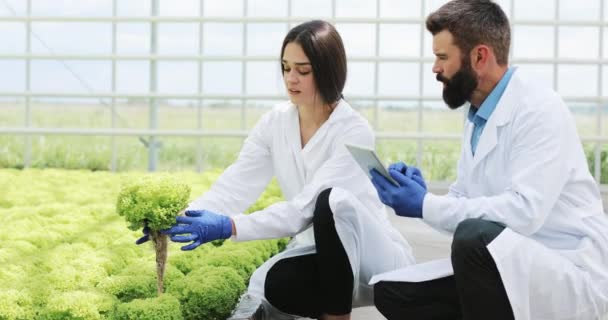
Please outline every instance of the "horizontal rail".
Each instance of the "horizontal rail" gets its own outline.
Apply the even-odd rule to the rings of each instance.
[[[130,23],[134,22],[145,23],[157,22],[180,23],[202,23],[206,22],[215,23],[295,23],[309,20],[313,17],[300,17],[296,16],[286,17],[230,17],[220,16],[216,17],[210,16],[203,17],[197,16],[93,16],[33,16],[0,16],[0,21],[5,22],[83,22],[96,23],[103,22]],[[313,18],[326,20],[335,23],[367,23],[374,24],[378,23],[395,24],[421,24],[425,22],[425,18],[421,17],[402,18],[364,17],[324,17],[321,16]],[[608,26],[608,22],[596,20],[560,20],[552,19],[542,20],[520,19],[513,19],[512,24],[518,25],[541,26],[591,26],[604,27]]]
[[[222,137],[246,137],[250,131],[246,130],[190,130],[186,129],[172,130],[165,130],[104,128],[46,128],[24,127],[0,127],[0,134],[21,135],[77,135],[88,136],[172,136],[195,137],[211,137],[215,136]],[[380,139],[405,139],[428,140],[459,140],[463,137],[459,134],[441,134],[418,132],[394,132],[378,131],[375,136]],[[604,136],[584,136],[580,138],[584,142],[591,142],[608,143],[608,137]]]
[[[277,56],[247,56],[225,55],[218,56],[212,55],[170,55],[136,54],[58,54],[39,54],[35,53],[29,54],[24,53],[22,54],[15,53],[5,54],[0,54],[0,60],[92,60],[96,61],[100,60],[149,61],[218,61],[224,62],[228,61],[243,62],[241,61],[264,62],[278,62]],[[514,64],[556,64],[583,65],[589,65],[608,64],[608,59],[602,58],[571,58],[563,57],[561,58],[515,58],[510,61]],[[352,62],[373,62],[434,63],[434,57],[400,56],[349,56],[348,60]]]
[[[199,94],[147,93],[95,92],[97,93],[51,92],[0,92],[0,98],[12,97],[35,98],[117,98],[132,99],[136,98],[159,99],[194,100],[200,99],[211,100],[283,100],[288,98],[283,94]],[[403,101],[412,100],[435,101],[442,101],[442,96],[396,95],[350,95],[346,94],[345,99],[352,101],[368,100],[381,101]],[[605,103],[608,102],[608,96],[583,96],[579,97],[573,96],[562,96],[563,101],[570,102]]]

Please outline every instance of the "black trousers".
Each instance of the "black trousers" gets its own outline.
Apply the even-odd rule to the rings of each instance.
[[[337,233],[332,212],[329,205],[330,188],[321,192],[317,199],[313,220],[316,254],[293,257],[279,260],[267,273],[265,284],[265,295],[268,302],[281,311],[290,314],[312,318],[317,318],[324,314],[335,315],[341,315],[350,313],[352,309],[352,297],[354,285],[354,278],[347,255]]]
[[[402,319],[428,320],[457,319],[475,320],[488,319],[498,320],[507,319],[514,319],[513,313],[502,280],[492,257],[486,247],[493,240],[504,230],[504,225],[480,219],[467,219],[459,224],[454,234],[451,258],[454,271],[454,276],[419,283],[397,282],[378,282],[373,289],[376,308],[389,320]]]

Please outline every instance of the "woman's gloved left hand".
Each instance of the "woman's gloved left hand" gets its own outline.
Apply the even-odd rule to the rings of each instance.
[[[232,221],[229,217],[211,212],[207,210],[189,210],[185,212],[185,216],[180,216],[176,217],[177,224],[169,229],[163,231],[164,234],[170,235],[170,239],[175,242],[185,243],[186,242],[193,242],[188,245],[180,247],[183,250],[192,250],[205,243],[220,239],[226,239],[232,236],[233,225]]]

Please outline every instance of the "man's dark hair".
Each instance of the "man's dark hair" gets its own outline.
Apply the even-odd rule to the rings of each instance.
[[[281,61],[282,61],[285,48],[288,43],[294,42],[299,44],[310,61],[315,82],[318,90],[323,101],[330,104],[337,101],[342,98],[342,91],[345,84],[347,71],[346,56],[342,40],[338,32],[330,23],[320,20],[315,20],[303,23],[291,29],[286,36],[283,42],[281,50]]]
[[[454,44],[459,47],[463,55],[467,54],[476,46],[480,44],[486,45],[492,48],[496,56],[497,64],[504,65],[508,64],[508,59],[510,44],[510,25],[507,17],[499,5],[489,0],[454,0],[447,3],[428,16],[426,22],[426,28],[434,35],[444,30],[449,31],[452,35],[454,40]]]

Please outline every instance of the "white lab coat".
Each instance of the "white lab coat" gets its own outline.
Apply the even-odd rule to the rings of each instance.
[[[462,152],[458,165],[456,182],[452,184],[446,196],[427,194],[423,204],[424,221],[440,230],[453,232],[459,223],[468,218],[481,218],[504,223],[507,227],[488,247],[500,273],[516,320],[599,319],[608,309],[608,220],[603,211],[598,187],[590,174],[574,121],[566,105],[554,91],[528,83],[516,70],[485,127],[473,157],[470,142],[473,125],[467,121],[462,143]],[[400,280],[399,272],[393,272],[387,280]],[[406,267],[400,275],[407,274]]]
[[[317,195],[326,188],[333,188],[329,200],[338,233],[349,259],[355,279],[353,302],[355,306],[373,304],[372,287],[368,283],[372,275],[405,266],[414,262],[410,246],[389,222],[384,209],[371,182],[355,162],[344,146],[347,142],[374,147],[374,134],[366,120],[342,100],[336,107],[328,119],[315,133],[308,143],[302,149],[297,107],[290,102],[280,104],[262,117],[245,141],[237,161],[225,170],[208,192],[190,204],[189,209],[205,209],[232,216],[238,234],[234,237],[237,241],[295,236],[293,246],[269,260],[254,273],[250,281],[249,293],[263,299],[266,272],[279,259],[316,252],[311,225]],[[286,201],[276,203],[260,211],[247,215],[242,214],[262,193],[274,175],[277,179]]]

